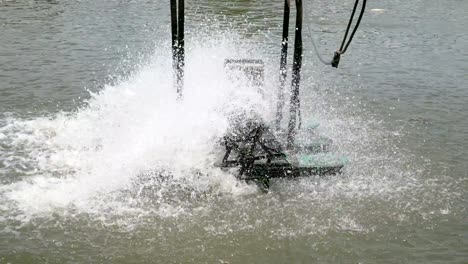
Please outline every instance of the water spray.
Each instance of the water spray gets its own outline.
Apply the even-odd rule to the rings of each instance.
[[[217,166],[226,170],[234,169],[238,179],[260,182],[263,187],[269,188],[269,178],[286,178],[316,175],[323,175],[338,174],[347,162],[346,158],[328,152],[331,141],[316,137],[311,127],[307,125],[303,129],[300,107],[300,93],[301,71],[303,55],[303,42],[302,37],[303,17],[304,13],[302,0],[295,0],[296,11],[295,34],[289,118],[287,129],[283,132],[281,125],[283,115],[284,99],[284,91],[287,75],[288,35],[291,0],[284,0],[283,28],[279,76],[278,97],[275,122],[273,131],[256,113],[246,113],[240,110],[235,115],[225,136],[220,140],[225,149],[225,153]],[[180,99],[183,91],[184,63],[184,0],[171,0],[172,55],[176,90]],[[225,64],[225,70],[241,72],[251,81],[249,85],[257,86],[258,90],[263,94],[264,90],[259,86],[263,86],[263,61],[251,59],[226,59]],[[356,26],[346,45],[344,39],[340,54],[344,53],[349,45],[360,22],[365,6],[365,2]],[[356,1],[345,37],[346,38],[359,0]],[[334,61],[333,66],[337,68],[339,56]]]

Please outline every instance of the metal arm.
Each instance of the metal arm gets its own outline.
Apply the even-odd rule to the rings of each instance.
[[[184,37],[184,23],[185,21],[184,0],[170,0],[171,12],[171,23],[172,45],[173,67],[174,71],[174,75],[176,79],[176,88],[179,98],[182,97],[185,60]]]
[[[296,20],[295,36],[294,57],[293,65],[292,86],[292,91],[290,105],[290,118],[288,127],[287,144],[288,149],[293,149],[296,132],[296,121],[299,109],[299,89],[301,77],[302,55],[303,50],[302,43],[302,27],[303,17],[302,0],[296,0],[296,7],[297,11]]]
[[[283,117],[284,97],[284,88],[287,76],[287,68],[286,70],[287,62],[288,40],[289,25],[290,7],[290,0],[285,0],[284,11],[283,23],[282,44],[280,64],[280,72],[278,92],[277,97],[278,97],[276,117],[276,130],[280,130],[281,121]]]

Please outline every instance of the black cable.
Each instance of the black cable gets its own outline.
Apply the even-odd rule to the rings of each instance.
[[[359,27],[361,21],[366,7],[366,4],[367,0],[363,0],[362,8],[359,16],[353,31],[348,42],[345,47],[343,51],[341,52],[342,54],[345,53],[349,46],[356,32],[358,27]],[[359,0],[357,0],[358,3]]]
[[[352,22],[354,18],[355,12],[357,8],[357,6],[359,2],[359,0],[356,0],[354,5],[352,13],[349,21],[347,27],[344,38],[343,39],[341,46],[339,50],[342,51],[346,41]]]
[[[345,53],[347,50],[359,26],[363,16],[365,9],[367,0],[363,0],[363,2],[360,14],[348,41],[346,42],[347,37],[356,11],[359,0],[356,0],[355,3],[346,31],[343,39],[342,44],[339,50],[335,52],[334,56],[331,63],[332,67],[333,67],[337,68],[340,61],[341,55]]]
[[[344,54],[347,50],[359,26],[363,16],[365,9],[367,0],[363,0],[362,8],[356,24],[352,32],[348,41],[346,42],[355,14],[357,7],[359,3],[359,0],[356,0],[353,9],[351,16],[348,23],[347,27],[341,46],[339,50],[335,52],[334,56],[331,62],[324,60],[319,51],[311,30],[309,25],[310,23],[306,24],[308,29],[311,40],[315,53],[320,61],[325,65],[332,65],[333,67],[337,67],[339,63],[341,54]]]

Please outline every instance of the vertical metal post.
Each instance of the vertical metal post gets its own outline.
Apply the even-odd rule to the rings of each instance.
[[[172,46],[173,65],[175,81],[177,93],[179,98],[182,97],[183,84],[184,72],[185,61],[184,36],[184,23],[185,21],[184,0],[170,0],[171,16],[171,24]]]
[[[290,105],[290,118],[288,128],[287,143],[287,147],[291,150],[294,146],[294,142],[296,134],[296,120],[299,108],[299,90],[301,77],[302,55],[303,50],[302,43],[302,27],[303,17],[302,0],[295,0],[296,4],[297,11],[296,20],[295,35],[294,58],[293,66],[292,85],[292,91]]]
[[[184,33],[185,11],[184,0],[178,0],[179,4],[178,9],[178,62],[177,85],[177,91],[179,98],[182,97],[183,88],[184,84],[184,78],[185,56],[185,43],[184,39],[185,35]]]
[[[175,75],[177,72],[178,59],[177,50],[178,29],[177,16],[177,0],[170,0],[171,22],[171,27],[172,47],[173,67]]]
[[[283,117],[284,97],[284,89],[285,83],[287,76],[287,68],[286,70],[287,62],[288,40],[289,25],[290,7],[290,0],[285,0],[283,21],[282,44],[280,64],[280,71],[278,92],[277,97],[278,97],[276,117],[276,130],[279,130],[281,125],[281,121]]]

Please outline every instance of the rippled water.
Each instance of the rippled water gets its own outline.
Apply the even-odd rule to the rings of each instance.
[[[321,122],[317,132],[333,139],[336,151],[347,155],[351,161],[340,177],[274,181],[267,195],[213,167],[217,143],[213,142],[226,129],[226,116],[232,107],[254,108],[270,119],[274,100],[273,93],[261,99],[248,88],[241,88],[223,78],[223,60],[232,57],[256,57],[266,61],[267,90],[275,92],[279,59],[282,12],[282,1],[187,1],[187,59],[186,94],[183,102],[176,103],[173,87],[169,43],[169,11],[167,3],[146,1],[10,1],[0,1],[0,263],[93,263],[198,262],[241,263],[466,263],[468,259],[468,173],[468,63],[467,43],[468,5],[466,1],[371,1],[362,26],[338,70],[321,65],[313,53],[311,36],[317,41],[322,56],[330,58],[340,41],[353,1],[307,1],[302,101],[304,116]]]

